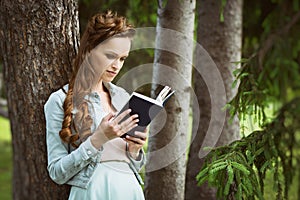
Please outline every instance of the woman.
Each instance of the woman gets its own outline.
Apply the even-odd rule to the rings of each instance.
[[[130,110],[125,111],[115,118],[115,113],[121,108],[129,97],[128,93],[123,89],[111,83],[122,67],[124,62],[130,51],[131,40],[135,32],[131,25],[127,24],[126,19],[109,11],[102,14],[97,14],[90,19],[81,40],[79,51],[74,63],[74,72],[68,84],[61,89],[51,94],[45,105],[45,110],[47,134],[48,168],[50,177],[58,184],[68,184],[72,186],[69,199],[96,199],[111,200],[126,199],[134,200],[144,199],[143,192],[139,184],[143,182],[138,173],[145,162],[145,158],[142,148],[147,137],[146,132],[136,132],[137,137],[126,136],[125,139],[119,138],[124,134],[136,126],[138,122],[138,115],[129,116]]]

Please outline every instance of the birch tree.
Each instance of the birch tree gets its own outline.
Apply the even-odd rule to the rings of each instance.
[[[195,0],[189,1],[183,1],[179,0],[171,1],[161,1],[158,1],[158,12],[156,45],[154,63],[153,81],[154,85],[153,90],[155,90],[156,84],[164,85],[168,85],[176,90],[176,94],[166,105],[166,111],[157,117],[151,124],[148,149],[148,162],[146,166],[146,176],[145,195],[148,200],[165,199],[180,200],[184,199],[186,147],[187,143],[191,82],[193,41]]]
[[[242,26],[242,0],[222,1],[199,0],[197,4],[198,19],[197,42],[203,46],[215,63],[223,79],[223,83],[226,91],[226,95],[215,96],[214,98],[224,98],[224,102],[230,101],[234,96],[236,92],[231,86],[234,80],[233,71],[239,66],[233,63],[241,60]],[[207,85],[203,79],[203,75],[195,71],[194,76],[194,88],[197,98],[197,102],[194,102],[193,106],[200,106],[200,119],[194,116],[193,123],[193,137],[188,158],[186,180],[185,200],[191,200],[197,198],[209,200],[210,199],[215,199],[215,191],[206,185],[199,187],[197,186],[196,177],[200,170],[203,162],[203,157],[199,157],[199,153],[210,125],[212,121],[217,121],[215,117],[210,114],[213,108],[212,101]],[[239,138],[239,122],[236,116],[230,123],[230,117],[228,111],[226,111],[226,116],[224,125],[220,137],[208,137],[209,140],[214,140],[217,146],[224,145],[229,143]],[[205,66],[204,60],[196,59],[196,65]],[[214,87],[214,90],[219,89]],[[205,76],[211,76],[206,74]]]

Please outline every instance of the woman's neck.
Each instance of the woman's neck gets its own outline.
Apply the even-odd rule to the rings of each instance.
[[[99,93],[106,92],[107,91],[103,84],[103,81],[99,81],[97,85],[93,88],[93,91],[95,91]]]

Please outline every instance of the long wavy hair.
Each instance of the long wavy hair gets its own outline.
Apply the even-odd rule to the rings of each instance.
[[[85,96],[90,93],[92,88],[97,81],[99,81],[99,73],[95,73],[95,69],[89,64],[87,59],[89,52],[102,42],[112,37],[127,37],[132,38],[135,32],[135,31],[132,25],[128,24],[126,18],[122,16],[118,16],[117,14],[111,11],[107,11],[104,13],[99,13],[95,15],[89,20],[86,28],[82,36],[78,53],[74,61],[73,68],[73,73],[69,81],[69,88],[63,105],[64,113],[64,118],[62,124],[62,128],[59,133],[61,140],[75,147],[75,148],[79,146],[81,142],[91,135],[91,127],[93,120],[89,112],[87,99],[85,101]]]

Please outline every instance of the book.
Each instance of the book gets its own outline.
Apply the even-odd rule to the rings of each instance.
[[[164,106],[167,101],[175,92],[175,90],[171,90],[170,86],[165,86],[160,92],[157,96],[156,99],[151,98],[142,94],[135,92],[132,93],[128,101],[118,113],[121,113],[126,110],[130,108],[132,110],[131,111],[130,115],[137,114],[138,114],[139,118],[138,126],[121,136],[122,137],[126,137],[126,135],[135,136],[134,132],[137,131],[144,131],[146,128],[157,115],[164,107]]]

